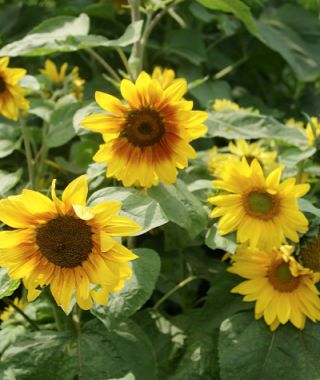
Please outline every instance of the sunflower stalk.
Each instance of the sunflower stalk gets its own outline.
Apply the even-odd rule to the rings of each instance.
[[[138,39],[133,45],[133,46],[129,60],[130,68],[134,79],[136,79],[139,74],[141,70],[143,65],[142,61],[141,48],[141,39]],[[129,0],[129,3],[131,7],[131,22],[134,23],[140,20],[141,19],[140,6],[140,0]]]
[[[28,174],[31,188],[34,189],[35,185],[34,181],[33,162],[31,147],[31,144],[29,132],[27,129],[24,118],[20,115],[19,120],[25,149],[26,161],[27,159]]]
[[[78,375],[78,380],[81,380],[82,376],[82,371],[81,352],[81,309],[76,305],[75,304],[72,314],[72,319],[76,333],[77,339],[77,348],[78,366],[79,370]]]

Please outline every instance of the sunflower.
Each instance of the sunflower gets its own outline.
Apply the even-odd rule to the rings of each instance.
[[[261,141],[249,144],[249,143],[242,139],[238,139],[235,143],[231,142],[229,143],[228,148],[230,153],[218,153],[214,147],[210,152],[209,150],[209,163],[208,161],[209,170],[214,174],[219,176],[219,175],[224,169],[227,161],[240,161],[244,156],[249,164],[254,160],[252,159],[257,159],[264,170],[265,173],[268,173],[276,168],[282,166],[275,161],[278,152],[272,151],[267,151],[265,148],[261,147]]]
[[[14,307],[10,305],[11,306],[6,307],[4,311],[0,314],[0,320],[5,321],[9,319],[14,313],[15,312],[15,308]],[[18,298],[19,297],[15,297],[13,301],[13,304],[19,308],[20,310],[24,310],[25,306],[25,304],[23,300]]]
[[[308,123],[306,127],[306,132],[309,144],[310,145],[314,144],[315,140],[320,134],[320,125],[319,121],[317,117],[311,117],[311,122]],[[311,123],[312,123],[315,130],[314,132],[313,129],[311,125]]]
[[[213,104],[212,107],[214,110],[214,111],[219,112],[232,111],[230,110],[236,111],[240,110],[240,106],[237,104],[227,99],[216,99]]]
[[[172,85],[175,80],[175,74],[174,70],[165,68],[166,69],[161,69],[159,66],[155,67],[152,73],[151,77],[159,82],[161,86],[164,90],[171,85]]]
[[[68,63],[63,63],[59,70],[58,71],[57,67],[54,62],[49,59],[45,60],[45,65],[44,69],[40,69],[40,73],[46,77],[51,81],[57,84],[59,84],[63,82],[65,78],[67,69],[68,67]]]
[[[192,111],[192,103],[181,98],[186,93],[186,81],[182,79],[177,79],[164,90],[157,80],[142,72],[138,77],[135,84],[128,80],[122,80],[120,88],[123,98],[127,101],[127,105],[107,93],[96,92],[95,97],[98,104],[109,113],[91,115],[84,119],[81,124],[85,127],[94,131],[102,133],[105,142],[93,158],[97,162],[107,163],[107,177],[115,177],[126,186],[136,185],[149,188],[161,181],[169,185],[176,181],[177,169],[188,167],[188,158],[194,158],[196,153],[189,142],[203,135],[207,129],[202,123],[207,117],[207,113],[200,111]]]
[[[218,223],[219,234],[224,235],[237,230],[237,241],[241,243],[248,242],[250,246],[269,249],[280,246],[288,238],[295,242],[300,241],[297,232],[303,233],[307,231],[308,221],[298,208],[297,199],[308,192],[310,186],[306,184],[295,185],[295,178],[289,178],[280,184],[281,168],[274,170],[265,178],[262,168],[255,158],[250,165],[243,158],[241,162],[231,162],[226,165],[225,170],[221,175],[221,179],[212,181],[215,187],[223,191],[222,194],[209,198],[209,202],[216,206],[211,213],[211,217],[221,217]]]
[[[26,74],[26,70],[21,68],[8,68],[9,61],[9,57],[0,58],[0,113],[5,117],[13,120],[17,120],[19,115],[19,109],[24,110],[24,111],[28,110],[29,105],[28,101],[24,98],[24,90],[18,84],[19,80]]]
[[[291,118],[285,121],[285,125],[293,128],[304,129],[304,123],[301,121],[297,120],[293,118]]]
[[[255,318],[259,319],[263,316],[265,321],[273,332],[280,324],[284,324],[290,321],[293,325],[299,329],[304,329],[306,318],[308,318],[315,322],[320,320],[320,306],[319,293],[315,285],[316,280],[312,271],[304,267],[296,261],[292,254],[293,249],[289,246],[283,246],[279,249],[274,248],[270,251],[262,250],[255,248],[239,247],[235,255],[233,255],[233,265],[227,270],[247,279],[232,289],[231,292],[240,294],[245,296],[243,300],[249,302],[256,301],[255,306]]]
[[[133,253],[112,238],[114,236],[126,236],[138,231],[140,227],[129,218],[122,216],[117,216],[121,206],[120,202],[110,201],[98,204],[90,208],[86,207],[86,200],[88,188],[85,176],[80,176],[67,186],[62,195],[62,200],[58,199],[55,192],[55,180],[52,184],[52,200],[38,192],[26,189],[19,195],[0,200],[0,220],[16,230],[0,232],[0,265],[8,268],[8,274],[13,279],[23,279],[24,284],[28,291],[28,301],[34,300],[41,292],[39,288],[50,284],[51,292],[58,305],[67,311],[69,307],[74,290],[77,303],[83,309],[89,309],[94,301],[106,305],[109,292],[117,291],[124,286],[124,281],[131,277],[131,268],[127,262],[136,258]]]

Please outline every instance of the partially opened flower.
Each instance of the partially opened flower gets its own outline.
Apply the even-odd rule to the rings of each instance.
[[[281,173],[281,168],[272,171],[266,178],[258,161],[254,159],[250,166],[244,158],[241,162],[231,162],[226,165],[225,170],[221,175],[221,179],[213,181],[214,186],[222,191],[219,195],[209,198],[209,202],[215,206],[211,213],[211,217],[220,217],[218,228],[221,236],[237,230],[237,241],[241,243],[247,243],[251,246],[270,249],[274,246],[278,247],[288,239],[298,243],[299,237],[297,232],[306,233],[308,226],[308,219],[299,211],[297,199],[307,193],[310,187],[308,184],[295,184],[295,178],[290,178],[280,183]]]
[[[233,258],[232,266],[227,270],[247,279],[232,289],[232,293],[238,293],[245,296],[242,300],[250,302],[255,302],[255,319],[263,318],[273,332],[280,324],[284,324],[290,321],[295,326],[300,329],[303,329],[307,318],[315,322],[320,320],[320,305],[319,292],[315,286],[316,278],[312,271],[299,264],[292,255],[293,247],[283,246],[279,249],[272,249],[271,251],[261,250],[255,248],[239,247]]]
[[[0,113],[5,117],[13,120],[17,120],[19,115],[19,109],[24,111],[28,110],[29,105],[28,101],[24,98],[25,93],[23,88],[18,84],[22,77],[26,75],[26,70],[21,68],[8,68],[9,61],[8,57],[0,58]]]
[[[77,303],[82,309],[89,309],[94,301],[105,305],[108,300],[108,293],[121,289],[124,285],[124,281],[131,277],[131,268],[127,262],[136,258],[134,254],[115,240],[113,236],[126,236],[138,231],[140,227],[129,218],[117,215],[121,207],[121,203],[116,201],[109,201],[98,204],[90,208],[86,207],[86,200],[88,188],[85,176],[80,176],[67,186],[62,195],[62,200],[58,199],[55,192],[55,180],[52,185],[52,200],[38,192],[26,189],[19,195],[9,197],[0,201],[0,220],[15,230],[0,232],[0,265],[8,268],[8,274],[13,279],[23,279],[24,284],[28,290],[28,301],[34,300],[41,292],[41,287],[49,285],[53,296],[58,304],[67,312],[74,292]]]
[[[41,74],[45,76],[50,80],[55,83],[58,84],[63,82],[65,78],[67,69],[68,67],[68,63],[63,63],[59,70],[58,69],[55,63],[49,59],[45,60],[45,65],[44,69],[40,69]]]
[[[151,187],[160,181],[170,185],[176,181],[177,170],[188,166],[188,158],[194,158],[196,153],[189,142],[203,135],[207,129],[202,123],[207,117],[206,112],[192,110],[193,103],[182,98],[186,91],[186,81],[182,79],[177,79],[164,90],[158,81],[142,71],[135,84],[127,80],[122,80],[120,89],[123,97],[128,103],[123,103],[116,98],[106,93],[96,92],[96,102],[109,113],[91,115],[85,118],[81,124],[87,128],[102,134],[105,142],[94,157],[95,161],[107,164],[107,177],[115,177],[126,186],[136,185],[144,187]]]

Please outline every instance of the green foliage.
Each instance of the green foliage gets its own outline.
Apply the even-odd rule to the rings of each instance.
[[[17,288],[18,288],[20,284],[20,280],[11,280],[7,273],[7,270],[4,268],[0,268],[0,299],[12,295]]]
[[[308,323],[304,330],[300,331],[289,325],[279,328],[275,332],[271,332],[262,321],[256,322],[251,313],[240,313],[226,320],[221,324],[219,338],[219,359],[221,367],[221,380],[229,380],[237,378],[245,378],[249,380],[256,380],[258,375],[260,380],[266,380],[285,377],[287,379],[298,380],[303,379],[312,380],[318,378],[320,375],[319,361],[317,359],[320,346],[319,333],[320,335],[319,325]]]

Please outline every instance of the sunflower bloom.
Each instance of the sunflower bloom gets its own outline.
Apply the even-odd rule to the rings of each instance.
[[[45,65],[44,69],[40,69],[40,73],[56,84],[59,84],[63,82],[65,78],[68,65],[68,63],[63,63],[59,70],[58,71],[57,67],[54,62],[49,59],[45,60]]]
[[[24,284],[28,291],[28,301],[34,300],[42,291],[38,288],[49,285],[57,304],[67,312],[74,292],[77,304],[83,309],[90,309],[94,301],[101,304],[106,304],[109,292],[117,291],[124,286],[124,281],[131,277],[131,268],[127,262],[136,258],[133,253],[113,239],[113,236],[126,236],[138,231],[140,227],[129,218],[117,215],[121,207],[121,203],[109,201],[90,207],[86,207],[86,200],[88,188],[85,176],[80,176],[67,186],[62,195],[62,200],[58,199],[55,192],[55,180],[52,184],[52,200],[38,192],[26,189],[18,196],[11,196],[0,201],[0,220],[15,230],[0,232],[0,265],[8,268],[8,275],[13,279],[23,279]]]
[[[240,110],[240,106],[237,104],[227,99],[216,99],[214,102],[212,107],[214,111],[219,112],[232,111],[230,110],[236,111]]]
[[[176,80],[175,78],[175,74],[174,70],[165,68],[166,69],[161,69],[159,66],[155,67],[152,73],[151,77],[159,82],[162,88],[165,89],[171,85]]]
[[[223,191],[222,194],[209,198],[209,202],[215,206],[210,215],[215,218],[221,217],[218,223],[218,228],[221,236],[237,230],[237,241],[241,243],[247,243],[251,246],[269,249],[280,246],[288,238],[294,242],[299,242],[298,232],[305,233],[308,227],[308,221],[298,208],[297,198],[306,194],[310,187],[308,184],[295,185],[295,178],[288,178],[280,184],[281,168],[274,170],[265,178],[262,168],[255,158],[250,166],[244,158],[241,162],[232,162],[227,165],[220,179],[212,181],[215,187]]]
[[[280,324],[284,324],[290,321],[293,325],[299,329],[303,329],[307,318],[315,322],[320,320],[320,306],[319,293],[315,285],[315,277],[313,272],[299,264],[292,255],[293,247],[283,246],[279,249],[273,249],[270,251],[260,250],[256,248],[239,247],[236,253],[233,257],[233,265],[227,270],[247,279],[235,287],[231,291],[245,296],[243,300],[250,302],[256,301],[255,306],[255,318],[259,319],[263,316],[265,321],[273,332]]]
[[[28,101],[24,98],[24,89],[18,85],[19,80],[26,74],[26,70],[21,68],[8,68],[9,61],[9,57],[0,58],[0,114],[9,119],[17,121],[19,114],[19,109],[24,110],[24,111],[28,110],[29,105]]]
[[[15,313],[15,311],[14,307],[10,305],[11,306],[6,307],[4,311],[0,314],[0,320],[4,321],[8,320],[11,316],[11,315]],[[25,306],[25,304],[23,300],[18,298],[19,297],[15,297],[13,301],[13,304],[19,308],[20,310],[24,310]]]
[[[181,169],[188,166],[188,158],[194,158],[196,153],[189,142],[203,135],[207,129],[202,123],[207,117],[207,113],[200,111],[192,111],[192,102],[185,101],[182,97],[186,91],[186,81],[182,79],[177,79],[164,90],[157,80],[142,72],[135,83],[125,79],[121,83],[121,93],[127,104],[108,94],[96,91],[95,97],[98,104],[109,113],[91,115],[85,118],[81,124],[91,130],[102,134],[105,142],[94,157],[95,162],[107,163],[107,177],[114,177],[123,182],[124,186],[136,185],[148,188],[161,182],[172,185],[176,180],[177,168]]]

